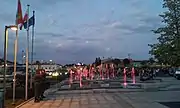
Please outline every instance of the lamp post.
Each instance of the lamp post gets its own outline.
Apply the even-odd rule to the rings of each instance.
[[[7,53],[8,39],[8,29],[10,29],[14,31],[17,31],[18,29],[19,28],[15,25],[11,25],[9,26],[5,26],[5,31],[4,44],[4,71],[3,78],[4,76],[3,85],[4,97],[3,101],[4,99],[4,103],[3,103],[5,107],[5,98],[6,94],[5,96],[6,92],[6,75],[7,61]]]

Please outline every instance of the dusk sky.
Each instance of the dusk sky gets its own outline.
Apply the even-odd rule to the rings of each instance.
[[[32,16],[32,12],[34,9],[36,13],[35,38],[35,51],[34,55],[36,60],[49,60],[51,59],[59,63],[68,63],[81,62],[90,63],[94,61],[96,57],[111,57],[126,58],[129,52],[132,58],[138,60],[147,59],[151,56],[148,53],[149,49],[148,44],[151,43],[155,43],[157,36],[152,33],[151,30],[160,27],[161,23],[161,18],[157,15],[163,12],[162,5],[162,0],[21,0],[23,13],[24,14],[26,10],[26,5],[30,3],[30,16]],[[15,23],[16,14],[17,6],[17,0],[0,0],[0,57],[4,56],[3,55],[4,29],[4,25],[10,25]],[[26,30],[21,30],[23,31],[19,31],[19,37],[18,58],[19,62],[22,58],[21,50],[25,50],[26,44]],[[12,60],[14,48],[13,48],[15,33],[9,30],[8,58]],[[31,34],[31,27],[30,29],[30,36]]]

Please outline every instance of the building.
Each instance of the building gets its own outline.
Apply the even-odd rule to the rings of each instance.
[[[130,61],[133,65],[134,66],[138,67],[144,65],[142,64],[146,64],[150,61],[148,60],[134,60],[130,59]],[[106,64],[116,63],[115,62],[114,60],[116,59],[108,58],[106,59],[101,60],[101,63]],[[118,59],[122,62],[119,63],[120,66],[123,66],[123,60],[125,59]]]
[[[46,63],[41,63],[39,64],[33,64],[32,67],[31,66],[30,64],[29,68],[34,68],[33,69],[33,70],[42,69],[43,69],[47,72],[45,73],[53,72],[60,68],[62,68],[62,66],[58,64]]]
[[[4,65],[4,60],[0,58],[0,66]],[[15,63],[7,60],[7,65],[13,65]],[[17,64],[18,64],[18,63],[17,62]]]

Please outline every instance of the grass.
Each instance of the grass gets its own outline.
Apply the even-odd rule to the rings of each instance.
[[[14,108],[19,105],[25,101],[24,99],[17,99],[15,100],[15,104],[13,104],[13,100],[11,99],[9,99],[5,101],[5,105],[6,107],[4,108]]]

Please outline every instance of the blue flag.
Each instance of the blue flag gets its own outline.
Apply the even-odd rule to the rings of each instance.
[[[33,25],[34,27],[35,23],[35,19],[34,14],[30,19],[29,17],[28,24],[29,27]],[[24,29],[27,29],[27,22],[26,22],[22,25],[24,25]]]

